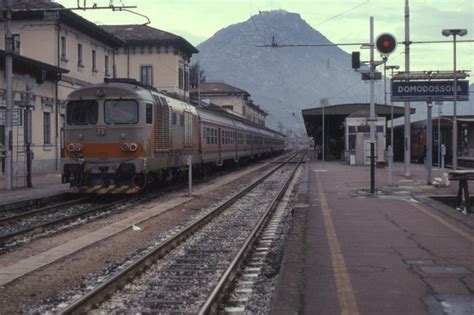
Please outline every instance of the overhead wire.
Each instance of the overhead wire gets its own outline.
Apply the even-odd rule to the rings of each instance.
[[[364,2],[347,10],[333,16],[313,26],[315,26],[315,27],[323,24],[339,17],[356,9],[370,2],[370,0],[368,0]]]

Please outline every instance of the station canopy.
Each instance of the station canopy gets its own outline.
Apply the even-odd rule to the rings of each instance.
[[[353,113],[366,111],[369,112],[370,108],[370,103],[349,103],[347,104],[341,104],[325,106],[324,105],[325,128],[327,131],[332,130],[340,130],[346,117],[348,117]],[[316,107],[318,108],[303,109],[302,113],[306,130],[308,136],[316,138],[321,131],[322,127],[322,121],[323,107]],[[391,111],[392,105],[375,104],[375,114],[379,117],[385,117],[389,122],[391,115]],[[393,106],[393,115],[394,119],[404,116],[404,106]],[[415,113],[415,109],[411,108],[411,114]]]

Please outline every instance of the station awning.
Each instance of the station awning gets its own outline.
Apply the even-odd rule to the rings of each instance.
[[[324,113],[326,129],[330,126],[330,129],[340,128],[346,117],[356,112],[363,111],[369,111],[370,103],[349,103],[347,104],[342,104],[326,106],[324,108]],[[309,136],[316,137],[316,134],[320,132],[322,124],[323,107],[316,107],[318,108],[303,109],[302,113],[308,137]],[[382,116],[389,120],[391,116],[392,105],[375,104],[375,112],[378,117]],[[394,119],[404,116],[404,106],[397,106],[393,105],[393,115]],[[415,109],[411,108],[411,114],[415,113]]]

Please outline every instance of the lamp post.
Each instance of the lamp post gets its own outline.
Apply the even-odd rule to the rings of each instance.
[[[438,156],[437,160],[438,166],[438,170],[441,170],[441,147],[442,143],[441,136],[441,129],[440,122],[442,114],[442,107],[443,103],[442,101],[438,101],[434,103],[437,105],[438,105],[438,135],[437,139],[438,143],[437,145],[438,149]]]
[[[456,36],[463,36],[467,34],[467,29],[442,29],[442,35],[448,37],[452,35],[453,37],[453,72],[454,76],[453,97],[453,128],[452,143],[453,141],[452,148],[452,169],[455,170],[457,169],[457,135],[458,131],[457,126],[457,110],[456,106],[457,100],[457,90],[456,57]]]
[[[324,166],[325,158],[325,115],[325,106],[329,105],[328,104],[328,99],[326,98],[322,98],[320,101],[320,105],[322,108],[322,160],[321,158],[322,164],[322,169],[324,169],[325,165]]]
[[[393,118],[394,120],[393,113],[393,102],[389,102],[391,103],[391,134],[390,143],[392,147],[392,151],[394,147],[393,141],[394,143],[393,128]],[[393,77],[393,74],[394,70],[397,70],[401,67],[397,65],[387,65],[385,66],[386,70],[391,70],[391,77]],[[391,94],[391,91],[390,92]]]
[[[389,185],[392,185],[393,160],[394,150],[394,129],[393,122],[394,118],[393,107],[393,102],[389,102],[391,103],[391,112],[390,121],[391,119],[390,143],[388,155],[389,161]],[[400,68],[398,65],[386,65],[386,63],[385,62],[384,68],[384,72],[385,72],[387,70],[391,70],[391,77],[393,77],[393,71]],[[384,73],[384,85],[384,89],[385,87],[386,74]],[[385,93],[385,106],[386,104],[386,99],[387,93]],[[391,89],[390,92],[391,94]]]

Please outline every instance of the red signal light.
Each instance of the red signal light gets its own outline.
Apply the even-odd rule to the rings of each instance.
[[[387,55],[391,53],[395,50],[397,44],[395,39],[393,35],[386,33],[384,33],[379,36],[376,41],[376,47],[378,51],[382,54]]]

